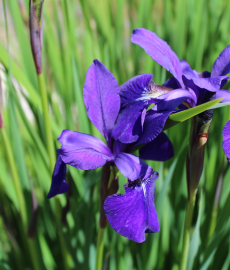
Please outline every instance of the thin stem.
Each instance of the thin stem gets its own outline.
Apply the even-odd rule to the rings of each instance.
[[[48,102],[47,95],[46,91],[44,78],[43,73],[39,74],[38,75],[38,79],[40,92],[42,103],[43,111],[43,115],[45,127],[46,141],[47,148],[50,160],[50,170],[51,174],[52,174],[55,162],[55,156],[54,145],[52,137],[52,132],[50,122],[50,118]]]
[[[5,147],[5,149],[12,176],[13,181],[19,204],[19,208],[22,220],[23,225],[26,226],[27,224],[27,219],[26,206],[22,189],[21,190],[21,185],[18,174],[12,151],[6,132],[4,128],[2,128],[1,131],[2,138],[3,144]]]
[[[104,230],[106,229],[99,227],[97,241],[97,248],[96,265],[96,270],[102,270],[103,255],[104,243]]]
[[[191,196],[187,206],[186,214],[184,226],[183,242],[181,259],[180,268],[180,270],[186,270],[187,268],[187,264],[189,248],[190,240],[190,231],[192,219],[194,209],[196,193],[195,191],[193,194],[193,196]]]

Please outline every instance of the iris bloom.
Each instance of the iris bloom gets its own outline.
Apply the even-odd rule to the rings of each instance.
[[[153,110],[166,110],[171,109],[182,100],[184,101],[187,95],[180,91],[182,88],[193,96],[185,100],[190,107],[194,107],[208,101],[219,98],[223,98],[222,102],[230,102],[230,91],[221,88],[227,83],[229,77],[225,75],[230,72],[230,45],[225,48],[220,54],[214,63],[211,72],[206,71],[201,73],[191,69],[190,65],[185,60],[179,61],[177,56],[166,42],[162,40],[154,33],[148,30],[140,28],[134,30],[131,39],[132,42],[137,44],[143,48],[153,59],[169,71],[173,76],[163,86],[162,90],[169,88],[174,90],[166,94],[160,91],[158,91],[160,95],[157,98],[156,104],[153,108]],[[139,103],[139,100],[150,100],[153,96],[153,92],[150,87],[143,89],[134,98],[129,96],[129,99],[124,100],[124,106],[127,106],[128,102],[132,101],[133,102]],[[223,135],[224,139],[223,143],[223,147],[228,159],[230,155],[229,148],[230,142],[228,138],[230,130],[228,122],[223,131]],[[209,110],[199,115],[205,123],[213,117],[213,110]],[[181,92],[183,96],[179,96]],[[172,103],[173,107],[169,107]],[[171,98],[173,94],[175,96]],[[163,99],[160,102],[159,99]]]
[[[123,143],[115,139],[113,135],[114,125],[119,115],[120,107],[119,85],[113,75],[98,60],[94,60],[93,64],[88,70],[83,90],[83,94],[88,116],[91,121],[104,137],[107,145],[99,139],[90,135],[68,130],[64,130],[58,140],[62,145],[61,149],[57,149],[58,156],[53,175],[51,187],[48,198],[67,191],[68,186],[64,179],[66,170],[66,163],[79,169],[87,170],[99,168],[107,163],[112,166],[116,166],[123,175],[128,178],[128,182],[125,188],[126,195],[116,195],[106,198],[105,212],[111,225],[116,231],[132,240],[139,242],[144,241],[144,232],[155,232],[159,230],[159,225],[156,212],[154,206],[154,199],[155,181],[158,176],[156,172],[139,158],[129,153],[134,146],[141,144],[148,138],[149,139],[153,135],[143,132],[143,136],[132,145]],[[172,145],[167,136],[162,133],[159,137],[156,142],[152,142],[149,148],[141,151],[145,159],[149,158],[157,160],[165,160],[173,157],[173,150]],[[156,126],[150,130],[155,130],[153,136],[159,135],[163,127],[157,125],[157,119],[155,119]],[[127,121],[123,123],[122,129],[126,130]],[[138,203],[138,211],[135,210]],[[118,216],[123,217],[118,219]]]

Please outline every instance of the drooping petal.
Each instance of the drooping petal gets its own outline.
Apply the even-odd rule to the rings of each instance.
[[[206,78],[198,78],[192,77],[188,75],[184,75],[182,76],[183,78],[184,84],[188,87],[193,89],[193,84],[194,84],[200,88],[202,88],[212,92],[215,92],[219,90],[221,86],[222,81],[224,81],[229,78],[226,76],[222,76]]]
[[[65,180],[66,172],[66,165],[62,160],[60,156],[58,156],[57,159],[53,173],[52,177],[52,181],[50,190],[47,197],[49,199],[55,196],[56,195],[64,193],[68,191],[69,190],[69,186],[66,182]]]
[[[229,162],[230,162],[230,119],[224,127],[223,132],[223,149],[226,155]]]
[[[88,116],[92,123],[93,123],[106,139],[107,143],[110,139],[111,130],[114,124],[118,114],[120,107],[119,86],[115,78],[111,72],[100,62],[98,60],[94,60],[92,65],[88,69],[84,86],[83,91],[83,96],[87,111]]]
[[[141,159],[159,161],[165,161],[173,157],[174,153],[173,145],[172,144],[167,135],[163,132],[162,132],[152,141],[143,146],[139,151],[139,155]]]
[[[148,54],[157,62],[162,66],[168,70],[178,81],[180,83],[179,87],[183,87],[184,85],[182,79],[182,71],[180,66],[180,62],[176,54],[175,54],[167,43],[161,39],[154,33],[148,30],[142,28],[138,28],[133,31],[131,39],[131,42],[137,44],[145,50],[147,54]]]
[[[220,102],[230,102],[230,91],[228,90],[220,89],[222,90],[217,91],[216,94],[216,99],[221,98],[225,98]]]
[[[139,178],[145,179],[149,177],[152,173],[153,172],[152,168],[139,158],[131,154],[123,153],[118,153],[115,158],[114,162],[121,173],[131,181],[134,181]]]
[[[151,177],[145,180],[138,180],[134,182],[128,182],[125,186],[125,194],[118,194],[107,197],[104,204],[104,208],[108,221],[113,229],[119,234],[139,243],[145,241],[145,233],[152,233],[160,231],[159,223],[156,210],[154,205],[155,191],[155,181],[158,177],[158,173],[154,172]]]
[[[230,71],[230,45],[228,45],[220,54],[214,63],[213,66],[211,74],[211,77],[222,76],[223,76],[229,73]]]
[[[164,99],[158,103],[154,106],[153,110],[163,111],[164,110],[170,110],[174,109],[178,106],[184,101],[188,99],[193,99],[191,100],[195,101],[194,95],[188,90],[184,89],[177,89],[168,93],[167,96],[164,96]],[[159,99],[162,97],[158,97]]]
[[[146,115],[143,129],[143,133],[140,137],[138,141],[134,144],[134,146],[142,144],[146,144],[154,140],[162,131],[164,127],[166,121],[171,113],[176,112],[176,110],[165,111],[161,112],[157,112],[153,110],[149,110]]]
[[[137,141],[142,131],[142,112],[147,105],[146,101],[142,101],[135,102],[131,102],[124,107],[120,112],[117,119],[116,123],[112,131],[112,136],[115,140],[119,140],[123,143],[131,143]]]
[[[112,154],[109,148],[99,139],[90,135],[68,130],[63,130],[62,134],[58,139],[63,146],[59,149],[57,151],[60,156],[65,163],[80,169],[86,170],[93,169],[103,166],[107,161],[111,161],[113,158]]]

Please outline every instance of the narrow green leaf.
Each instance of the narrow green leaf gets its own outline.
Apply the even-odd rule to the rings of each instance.
[[[222,102],[224,103],[219,103],[211,107],[210,109],[214,109],[227,106],[230,105],[230,102]]]
[[[200,239],[200,224],[201,220],[202,206],[202,193],[201,191],[201,196],[199,204],[198,216],[196,224],[191,240],[189,248],[189,253],[188,257],[187,270],[191,270],[195,259],[200,245],[201,240]]]
[[[164,129],[165,130],[186,120],[203,112],[209,109],[213,106],[220,102],[223,98],[219,98],[205,103],[197,106],[193,108],[189,109],[173,114],[169,116],[169,118],[166,123]]]

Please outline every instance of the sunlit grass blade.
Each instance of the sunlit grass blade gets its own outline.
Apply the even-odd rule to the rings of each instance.
[[[165,130],[184,121],[205,111],[209,109],[216,104],[220,102],[223,98],[218,98],[220,99],[213,100],[197,106],[193,108],[188,109],[174,114],[171,114],[165,125],[164,130]]]

